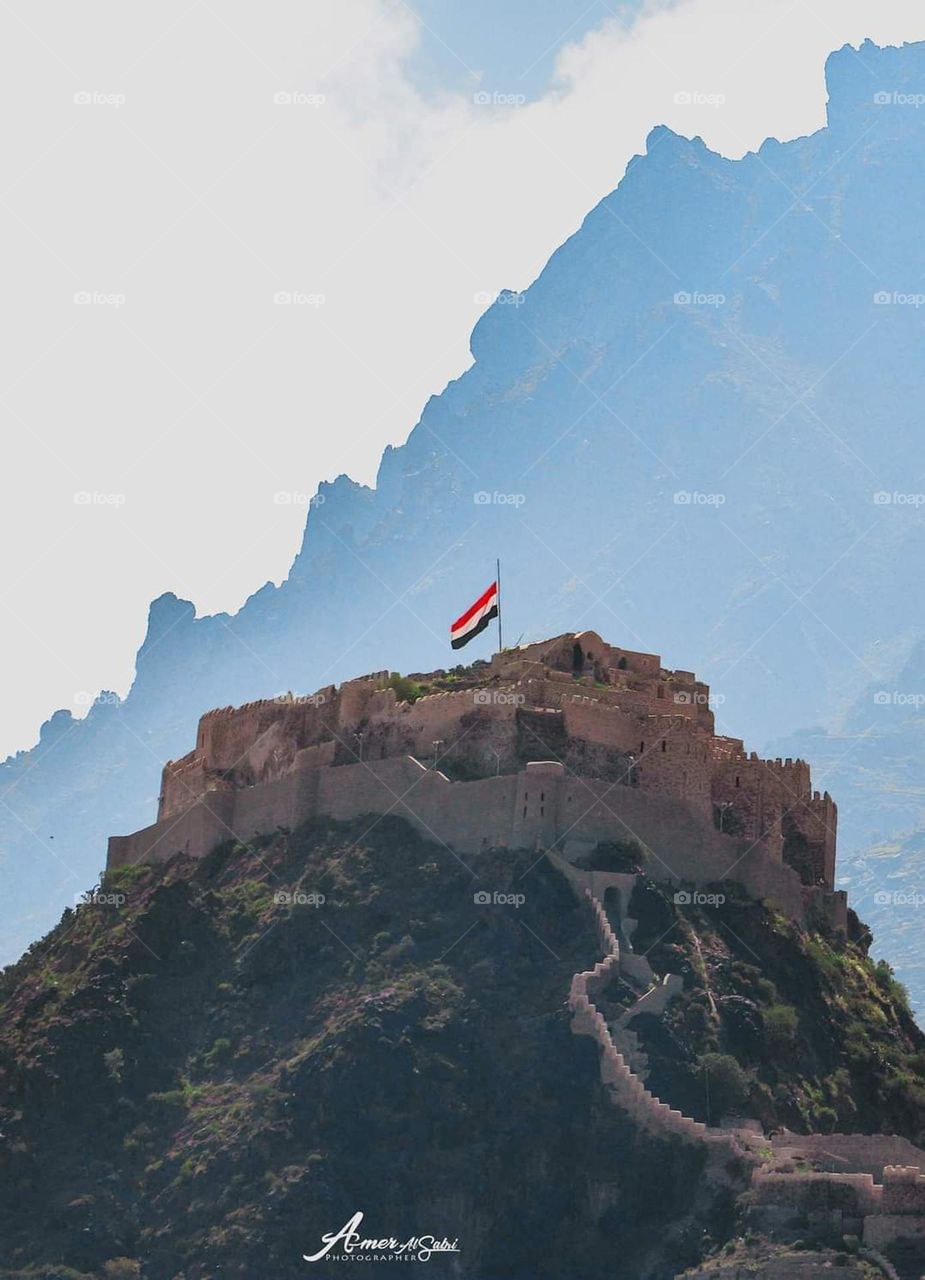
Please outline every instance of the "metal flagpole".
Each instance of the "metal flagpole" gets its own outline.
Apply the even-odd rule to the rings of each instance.
[[[500,559],[496,560],[496,568],[497,597],[498,619],[499,653],[503,652],[502,630],[501,607],[501,584]]]

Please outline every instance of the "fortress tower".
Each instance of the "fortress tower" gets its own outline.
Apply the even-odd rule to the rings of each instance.
[[[652,876],[678,882],[737,881],[756,897],[767,897],[797,920],[818,909],[836,924],[845,924],[845,895],[834,891],[837,808],[829,796],[812,790],[809,766],[801,760],[762,761],[738,739],[716,736],[708,688],[690,672],[665,670],[658,656],[610,646],[595,633],[583,631],[504,651],[487,662],[398,680],[384,671],[315,692],[208,712],[200,721],[195,750],[164,768],[157,822],[139,833],[110,840],[109,866],[182,854],[198,858],[226,839],[242,840],[321,815],[342,819],[393,812],[464,855],[491,847],[556,848],[573,860],[605,841],[637,844]]]

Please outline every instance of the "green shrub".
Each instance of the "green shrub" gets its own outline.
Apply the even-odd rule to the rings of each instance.
[[[896,1006],[904,1012],[909,1013],[909,999],[907,990],[904,985],[895,979],[892,967],[885,960],[879,960],[876,966],[875,973],[875,979],[880,990],[890,997]]]
[[[399,702],[413,703],[426,692],[426,687],[417,682],[396,672],[392,672],[386,686],[394,691]]]
[[[645,852],[636,840],[618,841],[599,842],[593,850],[582,858],[578,864],[582,869],[632,874],[641,872],[645,866]]]
[[[778,1051],[788,1049],[792,1046],[796,1039],[798,1027],[798,1017],[796,1011],[789,1005],[777,1003],[765,1010],[763,1014],[763,1021],[767,1040],[769,1048]]]
[[[213,1067],[229,1058],[231,1054],[232,1047],[232,1043],[230,1039],[226,1037],[220,1037],[215,1040],[211,1048],[204,1056],[204,1062],[209,1067]]]
[[[811,1114],[814,1126],[820,1133],[830,1133],[834,1132],[837,1125],[838,1117],[836,1112],[833,1108],[826,1106],[820,1106],[813,1109]]]
[[[743,1106],[749,1094],[751,1078],[734,1057],[726,1054],[711,1052],[702,1056],[699,1065],[709,1096],[711,1119],[716,1120],[735,1112]]]
[[[126,890],[132,888],[135,884],[149,876],[151,869],[150,865],[142,863],[133,863],[107,870],[101,877],[101,887],[107,891]]]
[[[773,982],[763,977],[757,980],[755,984],[755,989],[757,996],[763,1004],[774,1005],[777,1001],[777,993],[776,988]]]

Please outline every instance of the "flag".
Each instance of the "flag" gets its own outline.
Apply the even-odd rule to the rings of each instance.
[[[450,629],[451,645],[453,649],[461,648],[486,628],[492,620],[499,616],[499,600],[498,583],[496,580],[452,625]]]

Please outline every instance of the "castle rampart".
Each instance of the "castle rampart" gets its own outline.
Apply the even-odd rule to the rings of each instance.
[[[746,1134],[712,1131],[652,1096],[635,1068],[644,1058],[626,1020],[643,1011],[658,1016],[677,989],[672,976],[658,984],[645,957],[631,952],[632,921],[625,914],[633,876],[578,870],[576,857],[602,843],[635,843],[646,873],[659,881],[698,886],[732,880],[800,922],[820,911],[833,926],[846,926],[846,896],[834,889],[837,809],[829,794],[813,790],[809,766],[801,760],[762,761],[738,739],[714,736],[708,689],[688,672],[666,672],[658,657],[606,646],[595,634],[581,632],[495,656],[491,664],[456,675],[459,687],[443,673],[415,678],[427,691],[413,702],[398,695],[406,687],[381,672],[304,698],[287,697],[203,715],[194,751],[166,766],[157,823],[131,835],[110,839],[109,866],[165,860],[179,853],[198,858],[230,838],[241,842],[321,816],[343,821],[395,814],[464,861],[489,847],[545,850],[590,905],[603,953],[602,961],[573,979],[569,1000],[573,1032],[593,1036],[599,1050],[601,1080],[615,1103],[643,1128],[663,1136],[707,1144],[722,1165],[732,1151],[758,1166],[769,1143],[788,1169],[761,1168],[751,1182],[754,1212],[791,1219],[821,1215],[876,1249],[925,1232],[925,1185],[920,1152],[903,1140],[882,1135],[762,1138],[750,1151]],[[638,997],[610,1027],[596,1001],[613,972],[637,986]],[[608,893],[621,903],[616,928],[603,905]],[[796,1161],[817,1167],[799,1172]]]
[[[792,1229],[799,1230],[801,1223],[825,1221],[836,1239],[845,1234],[860,1234],[867,1248],[881,1250],[900,1240],[925,1239],[925,1180],[920,1167],[892,1166],[883,1167],[880,1183],[869,1172],[792,1171],[757,1170],[752,1179],[752,1201],[758,1212],[757,1224],[768,1226],[767,1219],[759,1217],[763,1208],[770,1208],[776,1215],[772,1221],[779,1227],[788,1221]],[[835,1140],[852,1141],[856,1150],[861,1151],[868,1142],[875,1148],[880,1135],[831,1135]]]
[[[925,1154],[901,1137],[878,1134],[785,1135],[766,1139],[760,1128],[712,1129],[671,1107],[652,1094],[616,1044],[622,1028],[641,1009],[658,1014],[684,982],[672,974],[652,986],[610,1027],[597,1001],[616,974],[632,982],[652,983],[653,976],[644,959],[623,947],[604,904],[608,895],[616,890],[622,903],[629,902],[635,877],[613,873],[579,871],[553,854],[551,860],[591,908],[603,958],[590,969],[573,976],[569,999],[572,1033],[592,1037],[598,1046],[600,1078],[612,1102],[644,1130],[657,1135],[705,1145],[721,1175],[728,1171],[730,1154],[751,1165],[750,1220],[761,1230],[797,1237],[808,1230],[828,1232],[839,1245],[845,1235],[859,1235],[868,1249],[881,1250],[900,1240],[925,1239]],[[628,937],[635,923],[627,918],[623,907],[619,929]],[[828,1167],[808,1169],[795,1168],[796,1157]],[[897,1156],[919,1160],[917,1165],[892,1163]],[[769,1144],[772,1163],[786,1165],[785,1169],[767,1167]],[[628,965],[629,958],[641,962],[642,969]]]
[[[166,858],[177,852],[200,857],[222,839],[245,839],[319,815],[343,818],[399,812],[426,834],[468,856],[487,846],[564,847],[631,839],[642,845],[654,875],[701,884],[729,876],[799,919],[814,902],[836,923],[844,923],[844,897],[834,893],[836,809],[830,797],[812,792],[808,765],[801,761],[762,762],[737,739],[715,737],[708,688],[690,672],[663,670],[659,656],[608,646],[593,632],[581,632],[502,653],[454,681],[444,673],[415,677],[424,694],[410,701],[398,697],[402,686],[382,671],[301,698],[292,695],[209,712],[201,718],[195,750],[165,767],[157,823],[132,836],[112,838],[109,863]]]

